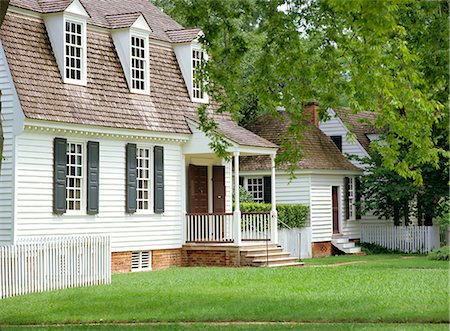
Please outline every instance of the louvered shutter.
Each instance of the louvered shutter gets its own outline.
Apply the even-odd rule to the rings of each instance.
[[[271,176],[264,176],[263,179],[263,183],[264,187],[263,191],[264,195],[264,203],[271,203]]]
[[[87,209],[87,214],[97,214],[99,211],[99,142],[89,141],[87,145]]]
[[[360,178],[356,177],[355,180],[355,199],[357,208],[356,209],[356,214],[355,218],[357,219],[361,219],[360,203],[361,199],[361,194],[360,189],[361,191],[361,185]]]
[[[126,213],[135,213],[137,208],[137,171],[136,144],[130,143],[126,145]]]
[[[67,162],[67,140],[63,138],[54,138],[54,175],[53,210],[54,214],[62,214],[66,212],[66,190]]]
[[[162,146],[155,146],[154,149],[154,213],[164,213],[164,150]]]
[[[350,179],[349,177],[345,177],[344,180],[344,198],[345,212],[345,216],[347,220],[350,218],[350,213],[349,194],[349,183]]]

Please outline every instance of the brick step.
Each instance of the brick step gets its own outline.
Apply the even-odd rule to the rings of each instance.
[[[294,257],[269,257],[269,259],[263,258],[254,259],[252,263],[258,265],[267,263],[275,265],[275,264],[291,262],[297,262],[298,260],[298,258]]]
[[[269,264],[267,267],[271,268],[276,267],[297,267],[302,266],[305,264],[302,262],[285,262],[287,263],[283,263],[272,265]]]
[[[271,252],[270,250],[268,254],[264,253],[259,254],[249,254],[245,255],[245,258],[250,258],[257,259],[264,258],[268,256],[269,258],[274,257],[289,257],[291,253],[287,252],[283,252],[282,250],[279,252]]]
[[[281,246],[277,244],[270,243],[268,244],[262,243],[260,244],[250,244],[242,245],[240,248],[241,251],[247,251],[257,249],[264,249],[264,250],[268,248],[270,249],[273,248],[281,248]]]
[[[245,250],[241,250],[241,253],[245,254],[246,256],[251,255],[258,254],[262,254],[266,253],[267,249],[263,248],[252,248],[254,249]],[[282,252],[283,250],[283,248],[279,247],[275,248],[269,248],[268,251],[271,252],[275,253],[278,252]]]

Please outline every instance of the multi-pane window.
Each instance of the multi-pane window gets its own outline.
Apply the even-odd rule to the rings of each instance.
[[[81,210],[82,193],[83,171],[83,146],[81,143],[77,143],[67,142],[67,157],[66,194],[66,210]]]
[[[132,89],[138,90],[145,91],[146,87],[145,81],[146,63],[146,51],[145,38],[135,36],[131,36],[131,77]]]
[[[83,61],[82,63],[83,55],[83,25],[84,24],[70,21],[66,21],[65,24],[65,78],[68,79],[81,81],[82,79]]]
[[[255,202],[263,202],[264,200],[264,191],[263,178],[248,178],[247,181],[247,191],[253,195],[253,198]]]
[[[348,183],[348,197],[349,215],[349,219],[354,221],[356,213],[355,206],[355,179],[354,177],[350,177]]]
[[[192,52],[192,57],[193,79],[193,88],[192,90],[193,94],[193,98],[200,99],[204,99],[203,83],[198,79],[197,75],[202,62],[204,58],[204,54],[203,50],[197,49],[193,49]]]
[[[151,163],[150,161],[151,149],[149,148],[138,148],[137,151],[137,210],[150,210],[150,177],[151,171],[150,167]]]

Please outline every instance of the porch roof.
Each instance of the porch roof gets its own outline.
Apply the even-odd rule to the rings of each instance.
[[[213,118],[218,125],[217,132],[223,135],[233,146],[228,150],[231,152],[239,151],[242,155],[268,155],[275,154],[279,146],[240,126],[227,115],[213,115]],[[201,141],[200,139],[194,136],[201,136],[203,141],[210,140],[198,129],[199,119],[190,116],[186,118],[187,122],[191,124],[190,127],[193,134],[194,135],[193,140]]]

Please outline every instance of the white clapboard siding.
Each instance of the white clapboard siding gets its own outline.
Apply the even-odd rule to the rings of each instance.
[[[111,257],[110,240],[108,236],[86,236],[82,237],[54,237],[24,238],[14,245],[0,247],[0,298],[3,298],[30,293],[48,291],[67,288],[111,283]]]
[[[395,226],[391,224],[361,224],[361,242],[377,244],[386,248],[394,250],[397,250],[408,253],[426,253],[434,249],[439,247],[440,243],[439,230],[439,226]]]
[[[325,122],[321,121],[319,124],[319,128],[328,136],[342,136],[342,150],[343,154],[356,155],[359,157],[364,157],[368,156],[368,155],[364,148],[360,145],[356,138],[351,140],[347,139],[348,128],[346,127],[338,117],[334,117],[334,112],[329,110],[328,113],[333,116],[331,119]],[[353,164],[361,168],[365,168],[364,164],[363,164],[355,160],[350,160]]]
[[[23,114],[20,108],[18,97],[12,79],[1,42],[0,43],[0,80],[1,102],[1,118],[4,141],[3,152],[0,172],[0,246],[5,245],[12,244],[13,240],[13,226],[14,204],[14,163],[15,155],[14,151],[15,135],[21,130],[23,121]]]
[[[296,175],[296,178],[292,178],[287,174],[282,174],[276,173],[276,197],[277,203],[282,204],[296,204],[309,205],[310,183],[310,179],[309,175],[302,175],[300,174]],[[270,173],[266,174],[270,176]]]
[[[52,235],[107,235],[111,237],[112,251],[146,250],[180,248],[182,241],[182,221],[184,221],[184,211],[181,203],[184,189],[182,178],[183,165],[180,145],[158,142],[153,145],[164,145],[165,209],[164,214],[155,214],[151,211],[144,213],[137,212],[131,215],[125,213],[126,194],[125,185],[125,151],[126,141],[95,137],[59,136],[82,141],[94,140],[100,143],[99,206],[99,215],[86,215],[85,211],[78,214],[67,213],[61,216],[52,213],[53,195],[53,144],[54,134],[25,132],[17,140],[17,182],[16,233],[17,237]],[[150,146],[154,143],[146,143]]]

